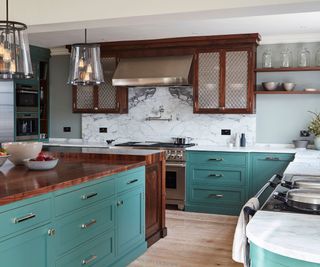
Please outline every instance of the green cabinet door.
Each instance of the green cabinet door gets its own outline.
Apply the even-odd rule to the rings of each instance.
[[[254,196],[267,182],[273,175],[278,174],[282,174],[288,165],[294,158],[294,154],[262,153],[251,153],[251,185],[250,196]],[[260,199],[260,202],[263,203],[270,194],[272,190],[271,188],[266,191]]]
[[[9,239],[0,243],[1,266],[12,267],[24,267],[28,266],[37,267],[49,267],[53,266],[53,261],[51,253],[52,249],[51,250],[52,242],[54,237],[48,235],[48,230],[51,228],[47,225],[33,230],[15,237]]]
[[[144,187],[140,187],[134,190],[128,191],[118,196],[116,203],[117,207],[116,211],[117,221],[117,251],[118,257],[128,252],[132,249],[138,244],[144,242],[145,238],[145,198]]]

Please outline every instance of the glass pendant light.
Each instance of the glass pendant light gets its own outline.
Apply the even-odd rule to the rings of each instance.
[[[18,78],[31,78],[33,75],[28,38],[27,31],[27,26],[22,23],[13,21],[9,21],[8,16],[8,0],[6,0],[6,20],[0,20],[0,80]]]
[[[85,29],[85,43],[76,44],[72,45],[71,53],[68,83],[74,85],[95,85],[99,84],[104,83],[103,73],[102,70],[100,58],[100,45],[98,44],[87,43],[87,29]]]

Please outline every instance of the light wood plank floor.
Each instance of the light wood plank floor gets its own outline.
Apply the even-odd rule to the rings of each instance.
[[[243,266],[234,262],[231,257],[232,244],[235,227],[237,221],[237,217],[229,216],[204,214],[167,210],[167,218],[168,236],[150,247],[147,252],[130,265],[130,267],[207,267],[211,266],[238,267]]]

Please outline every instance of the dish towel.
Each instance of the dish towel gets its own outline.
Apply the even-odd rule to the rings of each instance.
[[[234,261],[241,263],[246,267],[250,267],[249,247],[248,240],[246,234],[246,227],[248,223],[251,218],[251,216],[247,216],[244,211],[244,207],[249,207],[255,210],[258,210],[260,206],[258,198],[252,198],[248,200],[248,201],[242,209],[239,217],[238,220],[234,236],[233,244],[232,257]]]

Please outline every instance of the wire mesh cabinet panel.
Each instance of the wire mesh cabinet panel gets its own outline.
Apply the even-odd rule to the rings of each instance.
[[[255,59],[253,53],[254,48],[246,47],[244,48],[231,48],[208,51],[201,51],[197,53],[195,67],[194,92],[194,113],[235,113],[253,113],[253,103],[254,81],[255,77],[254,72]]]
[[[102,57],[101,60],[105,83],[99,85],[93,86],[73,86],[73,112],[80,113],[128,113],[128,89],[124,87],[114,87],[112,84],[112,79],[114,72],[116,68],[117,60],[115,57]]]
[[[208,110],[215,109],[219,108],[220,102],[220,52],[205,52],[198,54],[198,88],[197,97],[198,104],[197,108],[201,110]]]

